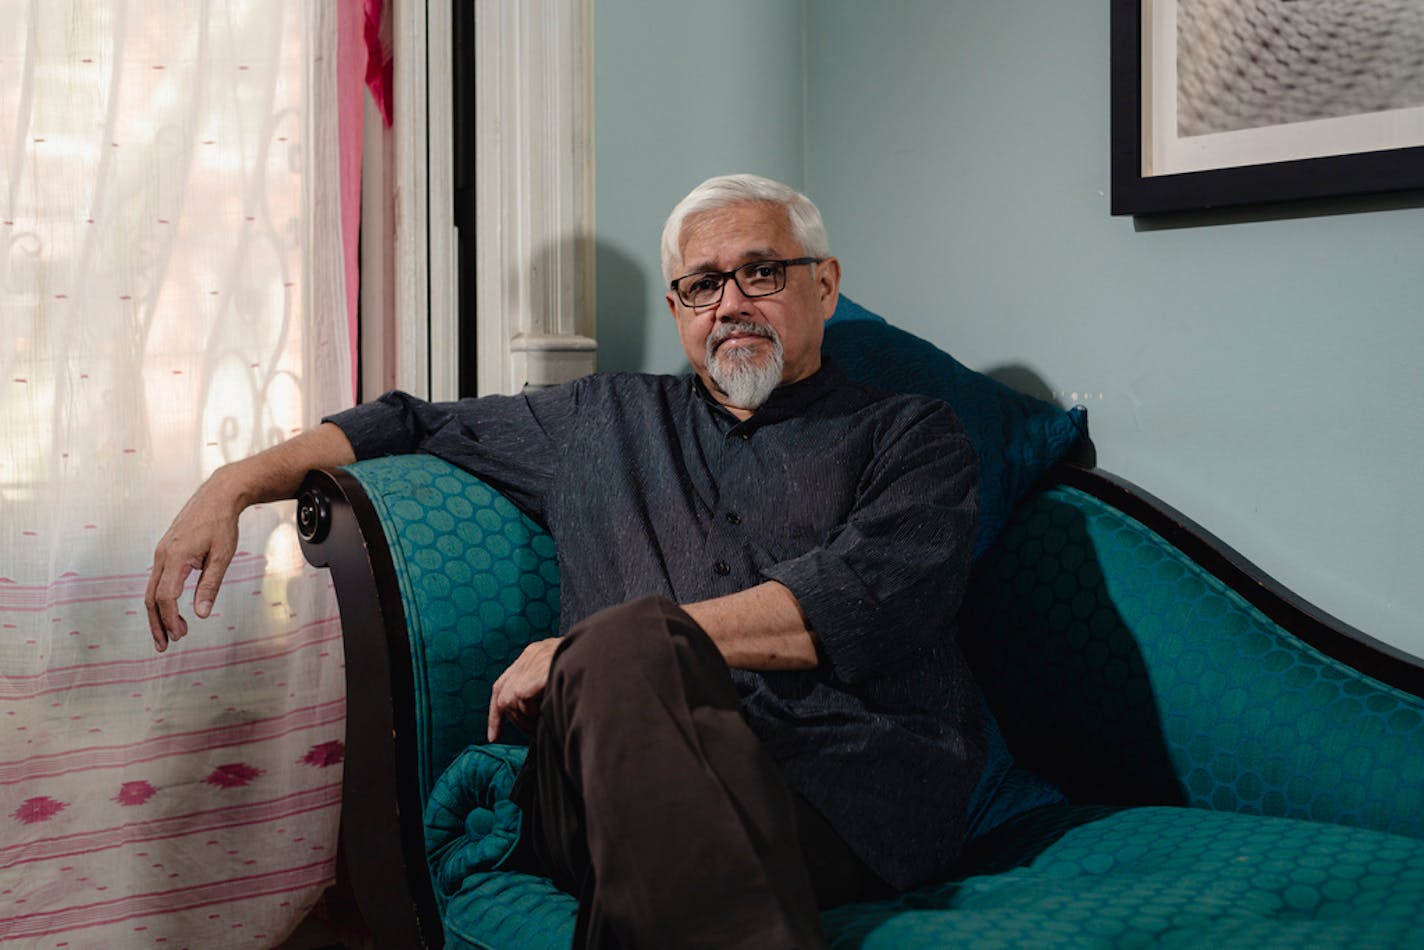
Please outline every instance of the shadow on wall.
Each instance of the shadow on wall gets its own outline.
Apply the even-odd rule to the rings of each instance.
[[[1048,382],[1035,371],[1023,364],[1006,364],[985,370],[984,375],[1016,391],[1064,409],[1072,408],[1071,402],[1063,400],[1051,387]],[[1094,467],[1097,463],[1096,447],[1091,438],[1081,439],[1064,460],[1083,467]],[[1089,431],[1091,431],[1091,413],[1089,419]]]
[[[1331,216],[1424,208],[1424,188],[1379,194],[1330,197],[1228,208],[1193,210],[1134,216],[1133,225],[1136,232],[1147,232],[1283,221]]]
[[[519,301],[521,292],[527,293],[526,311],[534,317],[535,332],[563,332],[569,329],[558,324],[564,296],[578,288],[559,285],[555,281],[583,271],[591,264],[598,279],[595,286],[595,307],[598,303],[597,294],[601,288],[605,266],[609,268],[611,286],[615,288],[632,279],[640,280],[635,263],[625,257],[615,258],[605,254],[606,245],[583,235],[562,235],[555,239],[542,242],[534,251],[527,265],[517,258],[512,256],[504,275],[503,299]],[[619,270],[619,258],[623,261],[623,271]]]
[[[639,370],[645,365],[647,333],[655,321],[665,316],[664,312],[647,313],[648,279],[637,260],[618,247],[599,240],[595,245],[595,262],[597,278],[597,324],[596,333],[599,343],[598,365],[599,371],[622,371]]]
[[[1064,408],[1069,408],[1060,404],[1046,381],[1033,370],[1021,364],[1006,364],[983,371],[985,375],[1018,392]]]

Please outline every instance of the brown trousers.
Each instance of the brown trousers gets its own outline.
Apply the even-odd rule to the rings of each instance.
[[[857,859],[821,815],[790,792],[740,712],[739,696],[719,651],[692,618],[666,599],[648,597],[600,612],[572,628],[555,655],[535,741],[515,796],[526,812],[526,837],[544,871],[580,901],[574,946],[638,948],[813,948],[825,945],[817,908],[886,893],[886,887]]]

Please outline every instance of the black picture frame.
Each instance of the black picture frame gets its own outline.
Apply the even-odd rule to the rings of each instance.
[[[1142,0],[1111,0],[1110,47],[1111,127],[1111,214],[1116,215],[1142,215],[1256,205],[1341,196],[1355,196],[1424,189],[1424,146],[1409,147],[1184,173],[1143,176],[1142,134]]]

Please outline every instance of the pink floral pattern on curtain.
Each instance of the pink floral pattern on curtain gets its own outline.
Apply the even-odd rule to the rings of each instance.
[[[210,620],[188,616],[193,634],[160,657],[152,651],[142,600],[154,544],[192,489],[218,466],[301,431],[351,399],[340,200],[336,0],[167,0],[139,5],[114,0],[0,1],[0,339],[0,942],[33,947],[265,947],[280,943],[333,880],[344,746],[344,695],[340,631],[329,579],[302,561],[289,504],[259,506],[242,517],[240,549]]]

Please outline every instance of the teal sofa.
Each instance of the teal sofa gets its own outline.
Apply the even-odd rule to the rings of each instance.
[[[987,808],[994,811],[952,877],[891,900],[838,907],[822,915],[835,947],[1050,946],[1424,946],[1424,664],[1331,619],[1279,586],[1197,525],[1140,489],[1093,466],[1080,418],[1003,389],[867,314],[852,313],[827,340],[854,375],[955,376],[946,397],[971,416],[975,399],[993,405],[987,427],[965,420],[994,484],[985,488],[987,531],[961,615],[964,644],[1006,745]],[[309,561],[332,570],[344,625],[348,695],[342,879],[378,946],[564,947],[572,935],[575,901],[544,880],[505,867],[519,828],[519,811],[504,797],[525,750],[482,744],[490,684],[526,643],[556,627],[560,592],[556,553],[547,534],[489,486],[439,459],[420,455],[371,460],[309,475],[299,504],[298,525]],[[889,348],[886,365],[868,370],[856,361]]]

